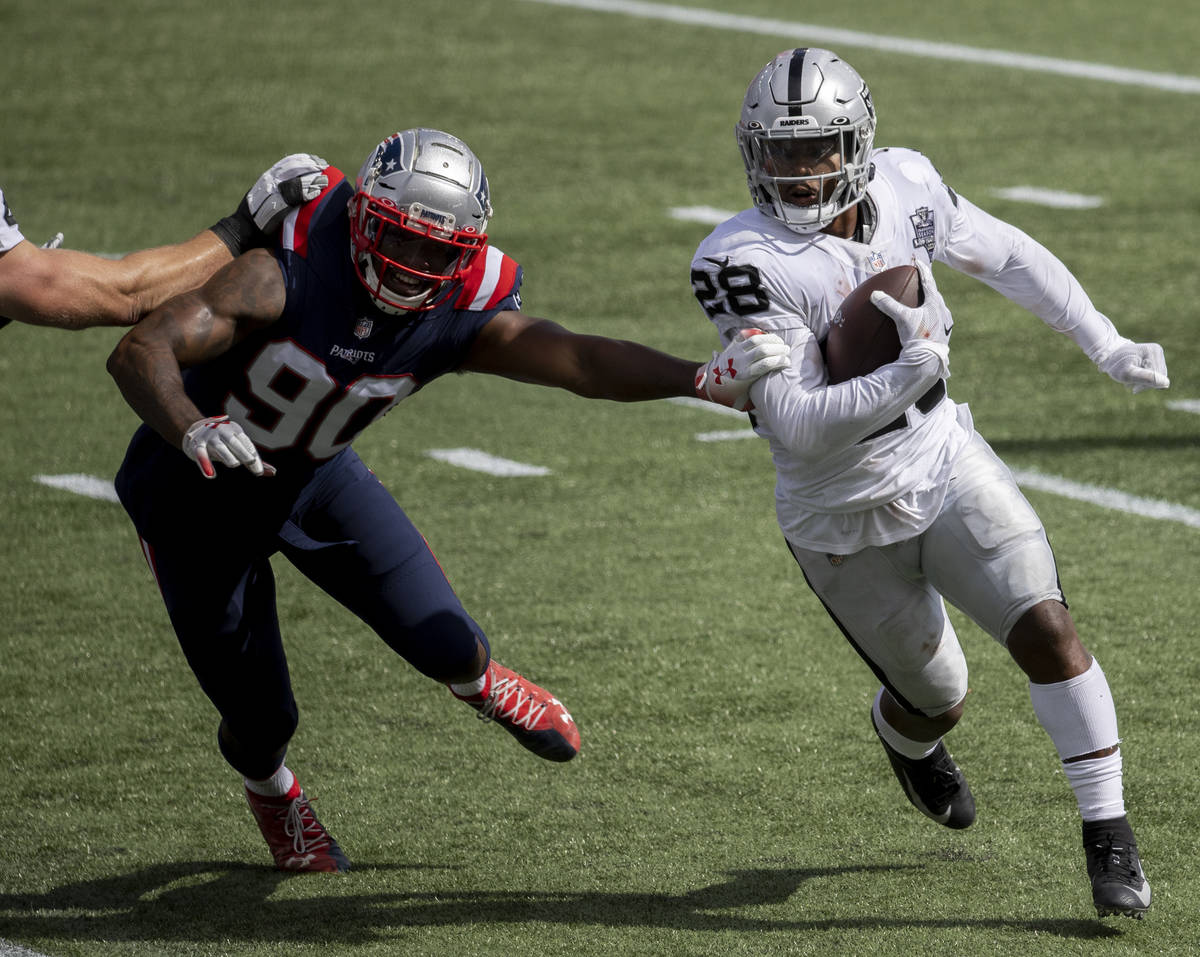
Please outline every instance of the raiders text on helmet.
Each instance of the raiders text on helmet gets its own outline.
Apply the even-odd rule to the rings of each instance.
[[[352,253],[358,275],[380,309],[395,314],[432,309],[450,298],[475,255],[486,246],[486,229],[492,213],[488,184],[479,160],[465,143],[448,133],[430,129],[408,129],[389,136],[375,148],[358,173],[355,194],[349,204]]]
[[[868,87],[855,70],[830,51],[814,48],[801,48],[780,53],[751,81],[735,131],[755,207],[798,233],[818,232],[863,197],[872,172],[869,160],[875,132],[876,118]],[[787,186],[801,182],[811,188],[812,202],[803,205],[787,201]],[[840,155],[839,169],[817,173],[803,167],[835,152]]]

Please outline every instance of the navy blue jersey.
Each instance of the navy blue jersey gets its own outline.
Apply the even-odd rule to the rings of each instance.
[[[355,436],[405,398],[439,376],[460,367],[481,328],[499,311],[518,309],[522,269],[511,259],[490,245],[477,254],[458,293],[438,308],[406,317],[379,311],[358,279],[352,262],[347,204],[354,190],[339,170],[328,169],[329,185],[318,198],[291,213],[284,223],[275,252],[286,286],[286,305],[279,321],[252,335],[221,356],[184,372],[185,390],[206,417],[224,413],[240,424],[278,474],[272,479],[254,479],[246,470],[219,467],[216,481],[203,480],[196,465],[145,425],[135,434],[118,478],[118,492],[144,536],[172,512],[178,520],[184,497],[200,496],[205,504],[224,507],[236,498],[269,525],[308,481],[319,466],[350,446]]]

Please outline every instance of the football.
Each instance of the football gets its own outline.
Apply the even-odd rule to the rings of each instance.
[[[834,384],[867,374],[897,358],[901,347],[895,323],[871,303],[870,295],[881,290],[907,306],[920,306],[921,298],[918,270],[910,265],[902,265],[885,270],[862,283],[848,294],[833,317],[824,350],[829,383]]]

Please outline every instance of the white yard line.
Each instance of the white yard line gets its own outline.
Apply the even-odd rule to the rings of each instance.
[[[863,32],[788,21],[726,13],[714,10],[632,0],[529,0],[544,4],[618,14],[648,19],[798,40],[806,44],[827,44],[833,47],[852,47],[874,49],[932,59],[989,65],[1190,94],[1200,94],[1200,77],[1168,73],[1153,72],[1051,57]]]
[[[543,467],[523,463],[495,456],[477,449],[465,448],[427,450],[426,454],[437,460],[466,469],[503,477],[542,476],[551,474],[551,470]]]
[[[1165,403],[1167,407],[1172,410],[1186,412],[1194,414],[1200,414],[1200,400],[1194,399],[1188,399],[1184,400],[1169,400]]]
[[[1012,469],[1013,475],[1021,486],[1051,493],[1071,499],[1138,516],[1176,522],[1195,528],[1200,528],[1200,511],[1181,505],[1165,501],[1134,496],[1114,489],[1082,483],[1028,469]]]

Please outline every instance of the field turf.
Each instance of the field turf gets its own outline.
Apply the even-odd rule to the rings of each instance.
[[[980,819],[965,833],[936,828],[905,803],[867,721],[874,681],[806,589],[774,525],[771,461],[761,441],[697,441],[738,421],[673,403],[610,404],[480,376],[450,376],[418,394],[356,443],[422,530],[501,660],[557,692],[580,722],[584,751],[565,767],[541,763],[397,659],[370,631],[279,561],[280,609],[302,720],[288,760],[356,867],[348,875],[279,876],[215,743],[216,718],[185,665],[121,507],[36,483],[35,475],[113,476],[136,420],[103,370],[118,330],[72,334],[14,325],[0,332],[0,731],[0,954],[109,955],[957,955],[1194,954],[1200,947],[1196,731],[1199,528],[1032,489],[1083,637],[1105,668],[1119,706],[1127,797],[1156,900],[1146,921],[1096,920],[1084,874],[1075,805],[1019,674],[1002,649],[956,614],[972,673],[966,719],[948,740],[977,794]],[[793,37],[517,0],[285,3],[7,0],[0,7],[0,183],[31,240],[63,231],[71,247],[112,254],[187,238],[230,211],[259,172],[285,152],[315,151],[352,174],[378,139],[401,127],[432,125],[460,134],[481,155],[493,187],[492,242],[524,264],[526,310],[583,331],[635,339],[700,361],[716,338],[690,294],[687,263],[708,226],[671,217],[674,207],[748,205],[732,129],[748,79]],[[881,119],[877,142],[923,149],[957,190],[1048,244],[1128,337],[1164,344],[1173,388],[1135,397],[1097,372],[1071,344],[982,285],[937,267],[956,320],[950,391],[1012,466],[1190,510],[1200,509],[1200,418],[1167,403],[1198,399],[1196,94],[844,43],[838,50],[868,78]],[[1200,34],[1190,2],[1014,2],[965,11],[956,3],[825,5],[723,0],[726,13],[1193,77]],[[544,477],[503,478],[456,468],[425,453],[455,446],[550,468]],[[1020,185],[1102,198],[1097,207],[1066,210],[1001,198],[996,191]],[[197,515],[196,536],[222,535],[220,516]]]

